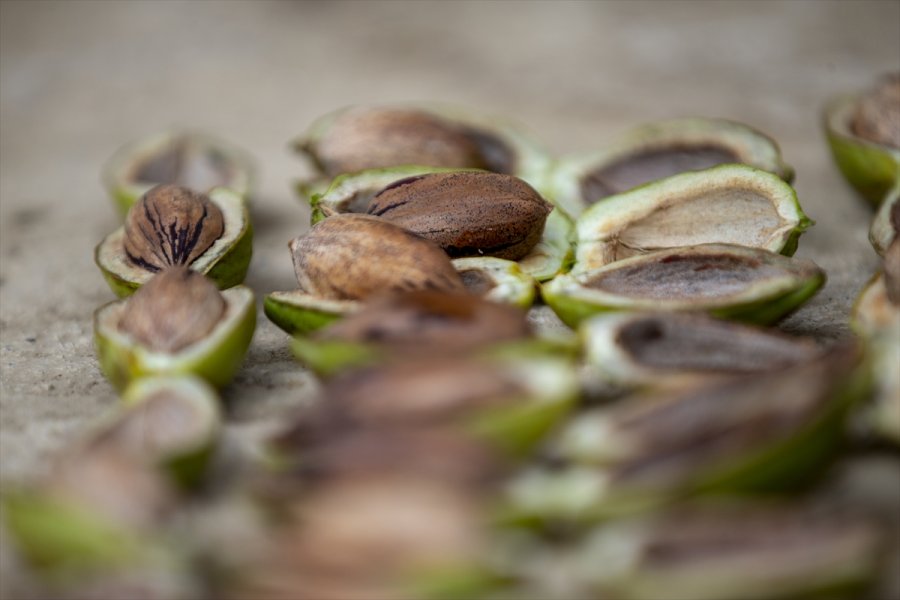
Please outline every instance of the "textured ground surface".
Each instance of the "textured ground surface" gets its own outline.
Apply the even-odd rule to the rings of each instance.
[[[797,173],[796,186],[803,206],[818,224],[802,238],[798,255],[818,262],[830,275],[826,289],[782,327],[828,340],[846,335],[849,305],[878,264],[865,236],[872,212],[854,196],[831,163],[820,127],[820,108],[829,96],[868,85],[877,74],[900,68],[900,2],[816,2],[477,3],[97,2],[2,2],[0,103],[2,170],[0,188],[0,477],[5,482],[37,476],[53,452],[117,399],[97,368],[91,342],[91,312],[113,298],[92,261],[93,246],[119,222],[98,180],[102,163],[123,143],[175,124],[211,130],[249,149],[261,169],[253,215],[257,236],[248,284],[259,294],[294,287],[286,241],[306,229],[309,213],[291,194],[291,180],[308,173],[304,164],[289,154],[287,143],[321,113],[352,103],[437,100],[515,117],[558,154],[597,148],[626,128],[643,121],[683,115],[722,116],[749,123],[775,136]],[[262,428],[311,392],[315,383],[289,357],[285,337],[259,313],[261,322],[243,370],[225,393],[236,429]],[[845,476],[849,494],[875,487],[874,502],[889,503],[900,497],[896,463],[873,457],[859,459],[868,465]]]

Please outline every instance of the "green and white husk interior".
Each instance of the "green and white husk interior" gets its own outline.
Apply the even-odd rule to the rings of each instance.
[[[793,188],[773,174],[744,165],[731,164],[676,175],[602,200],[583,213],[576,222],[576,260],[573,271],[582,272],[631,256],[656,250],[710,243],[726,243],[758,248],[790,255],[795,252],[799,235],[810,226],[811,222],[802,211]]]
[[[565,323],[573,327],[592,314],[613,311],[704,311],[714,316],[764,324],[772,323],[797,307],[815,293],[825,283],[825,273],[810,261],[794,259],[760,249],[721,244],[707,244],[699,246],[669,249],[631,257],[592,270],[561,275],[541,287],[543,299]]]
[[[857,192],[874,205],[879,205],[885,198],[891,188],[900,181],[900,150],[867,140],[856,135],[851,129],[851,123],[856,106],[860,99],[860,95],[846,95],[834,99],[826,106],[824,114],[824,126],[828,142],[835,162],[845,178]]]
[[[168,470],[176,481],[183,485],[189,485],[197,480],[204,470],[222,429],[222,420],[218,396],[213,388],[201,378],[190,376],[141,377],[131,383],[121,395],[127,408],[102,430],[113,434],[122,433],[126,451],[132,451]]]
[[[123,217],[134,203],[148,190],[161,183],[170,183],[188,187],[203,194],[214,187],[226,187],[245,200],[249,197],[252,187],[254,170],[252,161],[243,150],[215,136],[202,132],[186,130],[173,130],[159,133],[121,148],[112,157],[103,170],[103,182]]]
[[[522,271],[519,264],[513,261],[492,257],[462,257],[451,261],[454,267],[460,275],[464,284],[470,293],[480,296],[489,301],[510,304],[526,309],[530,307],[534,300],[536,285],[534,278]]]
[[[391,184],[402,179],[432,173],[446,173],[468,171],[464,169],[446,169],[422,166],[402,166],[382,169],[372,169],[336,177],[323,194],[312,194],[309,199],[311,208],[311,221],[313,225],[323,219],[335,214],[348,213],[365,213],[373,197],[380,191]],[[545,281],[568,269],[572,260],[571,238],[573,226],[571,220],[559,210],[555,209],[547,216],[542,237],[528,255],[518,261],[521,271],[539,281]]]
[[[742,163],[773,173],[789,183],[793,178],[793,169],[783,161],[777,144],[764,134],[746,125],[722,119],[692,118],[681,118],[642,125],[628,132],[607,149],[560,159],[553,168],[546,183],[547,197],[575,219],[594,202],[611,194],[620,193],[641,185],[682,172],[708,168],[723,163]],[[589,182],[593,174],[620,168],[618,185],[609,187],[602,193],[591,193]],[[637,161],[638,167],[627,167],[630,161]]]
[[[94,316],[95,345],[102,371],[117,389],[122,390],[133,380],[150,375],[173,375],[192,374],[204,379],[215,387],[222,387],[230,382],[243,360],[254,332],[256,320],[256,311],[253,292],[246,286],[238,286],[222,292],[226,305],[226,310],[221,320],[205,338],[174,353],[159,352],[148,349],[118,327],[126,299],[115,301],[98,309]]]
[[[188,266],[210,278],[221,289],[226,289],[242,283],[248,270],[252,252],[253,231],[247,208],[243,199],[233,191],[223,188],[217,188],[209,192],[209,198],[223,213],[225,229],[223,235],[205,252]],[[95,249],[95,261],[113,292],[120,297],[128,296],[153,277],[154,273],[131,263],[123,247],[125,232],[124,227],[120,227],[101,242]]]
[[[508,158],[510,166],[502,171],[520,178],[535,186],[538,182],[543,180],[549,168],[550,158],[546,150],[518,124],[506,118],[495,115],[477,114],[458,107],[427,103],[420,104],[393,105],[387,108],[422,111],[444,119],[471,132],[480,132],[482,137],[477,145],[487,142],[485,156],[489,159],[499,154],[508,155],[504,157],[504,163]],[[314,145],[327,133],[335,119],[344,112],[358,107],[348,106],[324,115],[315,120],[304,134],[291,144],[297,152],[306,153],[307,146]]]

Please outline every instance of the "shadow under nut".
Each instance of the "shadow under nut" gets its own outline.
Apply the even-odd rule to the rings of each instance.
[[[368,214],[380,217],[436,243],[453,258],[486,255],[512,260],[521,259],[531,251],[541,238],[546,219],[553,207],[530,186],[516,177],[495,173],[461,172],[423,175],[396,182],[379,192],[370,203]]]
[[[463,283],[447,255],[436,245],[402,228],[381,219],[364,215],[346,214],[328,218],[314,226],[308,234],[294,239],[289,245],[300,290],[324,298],[343,300],[361,300],[380,293],[419,290],[452,291],[466,291]]]

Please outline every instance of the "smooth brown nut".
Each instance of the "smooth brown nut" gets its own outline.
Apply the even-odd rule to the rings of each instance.
[[[306,235],[293,239],[289,245],[300,290],[323,298],[345,300],[361,300],[377,294],[422,289],[453,291],[465,291],[464,285],[448,256],[432,243],[400,227],[379,218],[356,214],[340,214],[317,223]]]
[[[380,191],[370,203],[368,213],[380,217],[433,241],[440,246],[452,257],[488,255],[511,260],[521,259],[529,253],[541,238],[545,222],[553,207],[525,182],[513,176],[483,172],[457,172],[428,174],[398,181]]]
[[[855,134],[870,141],[895,148],[900,149],[900,73],[893,73],[882,78],[874,88],[860,99],[853,118],[852,127]]]
[[[118,327],[152,350],[163,352],[176,352],[206,336],[220,320],[226,309],[226,302],[214,283],[201,274],[185,267],[171,267],[154,277],[137,291],[126,303]]]
[[[325,174],[330,176],[367,169],[412,164],[430,166],[464,168],[482,168],[486,166],[476,142],[461,129],[439,117],[417,110],[391,108],[356,108],[345,111],[337,117],[323,137],[306,148]]]
[[[152,272],[158,272],[170,266],[190,264],[210,248],[224,233],[224,217],[221,210],[206,196],[186,188],[173,185],[159,185],[150,190],[130,209],[125,222],[124,248],[129,261]]]

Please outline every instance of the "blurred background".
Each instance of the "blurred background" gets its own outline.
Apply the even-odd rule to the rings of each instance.
[[[295,286],[286,242],[308,227],[308,209],[294,196],[291,183],[311,172],[288,146],[319,115],[348,104],[438,101],[518,120],[556,155],[599,148],[635,124],[674,116],[726,117],[752,125],[774,137],[797,172],[796,185],[803,207],[818,223],[802,240],[798,256],[816,260],[830,274],[827,288],[783,327],[830,340],[848,335],[847,316],[850,305],[878,263],[865,237],[872,212],[840,177],[829,156],[821,126],[821,108],[830,96],[868,87],[881,73],[900,70],[900,1],[859,1],[407,2],[154,2],[65,1],[0,2],[0,370],[0,480],[25,480],[41,473],[52,453],[117,397],[97,369],[91,342],[91,311],[113,299],[92,259],[93,246],[118,225],[118,217],[99,182],[102,165],[121,145],[174,125],[209,130],[248,150],[258,163],[259,179],[252,209],[257,238],[248,282],[259,295]],[[227,392],[235,429],[262,428],[283,407],[301,402],[313,383],[290,358],[284,336],[261,316],[247,365]],[[876,503],[897,499],[896,463],[866,467],[884,481]]]

